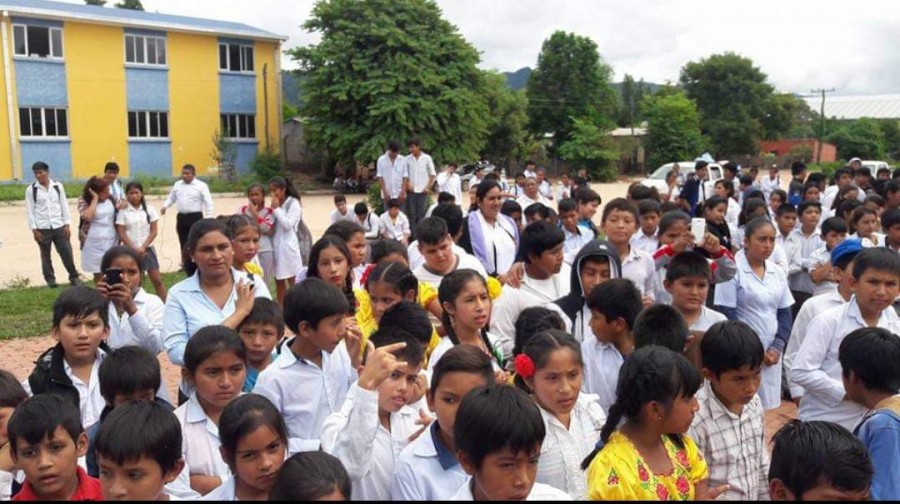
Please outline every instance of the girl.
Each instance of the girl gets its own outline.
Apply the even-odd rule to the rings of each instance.
[[[365,231],[361,226],[354,222],[346,221],[338,221],[327,228],[323,235],[334,235],[344,240],[350,253],[350,267],[353,277],[353,288],[357,289],[361,288],[360,280],[367,265],[366,261],[368,253],[368,243],[366,239]]]
[[[319,278],[339,288],[346,296],[350,306],[351,314],[355,314],[356,308],[356,299],[352,287],[353,281],[350,266],[352,259],[346,244],[343,240],[334,235],[326,234],[312,246],[310,257],[310,265],[307,271],[307,277]]]
[[[774,219],[777,214],[777,211],[780,206],[788,201],[787,194],[784,190],[780,189],[774,189],[770,195],[769,200],[769,206],[770,210],[769,212],[773,219]]]
[[[772,219],[768,211],[768,207],[763,199],[754,197],[746,199],[743,205],[741,214],[738,221],[738,226],[730,231],[733,246],[738,250],[743,246],[744,240],[744,235],[746,224],[757,217],[764,217],[772,222]]]
[[[874,246],[885,246],[885,235],[881,233],[877,232],[878,224],[877,212],[874,210],[865,206],[861,206],[853,210],[849,228],[851,234],[848,238],[861,238],[870,240]]]
[[[781,401],[781,379],[782,369],[780,358],[790,333],[792,322],[790,309],[794,301],[789,289],[786,271],[782,270],[771,258],[775,245],[776,229],[767,218],[757,217],[749,222],[746,227],[743,249],[736,256],[737,272],[733,279],[717,287],[715,294],[715,308],[733,320],[740,320],[751,326],[760,338],[766,352],[759,395],[766,410],[778,407]]]
[[[729,205],[728,201],[720,196],[716,195],[709,198],[703,204],[703,215],[706,220],[708,232],[712,234],[718,239],[720,244],[730,251],[733,251],[730,230],[728,225],[726,216]]]
[[[678,173],[674,170],[670,170],[666,175],[665,179],[666,187],[665,192],[661,196],[662,202],[676,202],[678,199],[680,194],[680,190],[678,186]]]
[[[81,220],[79,232],[79,238],[83,236],[82,245],[82,270],[93,274],[95,284],[100,281],[102,273],[100,265],[104,252],[117,245],[119,240],[116,230],[115,221],[116,208],[110,197],[110,192],[108,184],[104,178],[94,176],[89,179],[85,186],[78,208]]]
[[[121,243],[136,250],[141,258],[142,268],[148,275],[159,298],[165,301],[167,290],[161,279],[160,268],[157,254],[152,244],[157,236],[159,216],[155,208],[147,206],[144,197],[142,183],[135,181],[127,183],[125,190],[127,202],[122,210],[117,214],[116,221],[117,234]]]
[[[716,182],[714,187],[715,195],[724,198],[727,202],[727,206],[725,220],[728,225],[736,227],[739,217],[741,209],[740,206],[734,197],[734,185],[730,182],[723,179]]]
[[[236,398],[227,405],[221,415],[219,431],[222,440],[221,449],[222,457],[234,476],[228,479],[220,486],[206,496],[203,500],[236,501],[260,501],[269,500],[270,492],[287,455],[288,436],[284,420],[274,405],[265,397],[255,394],[248,394]]]
[[[413,301],[440,319],[443,314],[435,289],[429,284],[418,280],[407,266],[401,262],[383,262],[367,270],[364,280],[364,289],[354,290],[359,307],[356,314],[357,322],[366,338],[377,329],[381,317],[388,308],[402,301]]]
[[[720,487],[711,491],[708,487],[708,467],[700,451],[692,439],[685,435],[699,406],[694,396],[702,383],[700,374],[685,357],[665,348],[650,346],[636,350],[622,365],[616,390],[617,398],[600,433],[600,444],[584,461],[581,468],[587,469],[588,498],[592,500],[696,500],[715,499],[725,488]]]
[[[261,239],[260,227],[249,216],[242,214],[237,214],[224,218],[224,222],[228,226],[231,237],[231,244],[234,252],[232,265],[234,269],[248,273],[251,277],[255,275],[264,282],[264,271],[255,260],[259,251]]]
[[[350,499],[352,487],[350,478],[340,461],[332,455],[319,451],[298,453],[290,457],[282,466],[270,491],[270,501],[346,501]]]
[[[222,444],[219,429],[220,419],[225,408],[240,392],[246,376],[246,354],[243,341],[233,330],[223,326],[209,326],[200,330],[188,343],[185,349],[182,375],[194,388],[189,400],[174,411],[182,427],[185,470],[189,471],[190,487],[204,496],[221,485],[231,474],[230,468],[223,459],[220,448]],[[226,438],[233,443],[234,438]]]
[[[499,184],[493,180],[485,180],[479,184],[476,194],[477,210],[470,212],[464,221],[462,236],[459,241],[459,246],[480,260],[489,274],[497,278],[504,284],[509,282],[508,274],[514,263],[519,242],[519,229],[517,223],[510,218],[500,213],[502,202],[502,194]]]
[[[813,201],[820,202],[821,193],[820,188],[818,184],[814,182],[806,182],[803,187],[802,191],[802,195],[803,201],[807,201],[811,200]]]
[[[599,439],[599,432],[607,418],[599,404],[597,395],[581,394],[583,376],[583,364],[579,342],[563,331],[549,330],[537,334],[524,346],[523,351],[515,360],[517,373],[538,405],[546,427],[546,436],[542,445],[536,481],[563,490],[575,500],[585,500],[587,496],[587,481],[579,466]]]
[[[0,500],[9,501],[15,486],[17,491],[25,478],[24,473],[18,469],[11,456],[11,447],[9,443],[8,428],[8,421],[16,407],[27,400],[29,396],[17,378],[10,372],[0,369]]]
[[[275,231],[273,235],[274,267],[274,276],[276,283],[276,293],[279,304],[283,306],[284,298],[287,289],[293,285],[295,276],[302,265],[302,259],[300,245],[297,235],[297,229],[302,217],[302,212],[299,194],[291,182],[283,177],[277,176],[270,179],[268,184],[271,196],[271,206],[275,223]]]
[[[379,240],[372,245],[371,250],[371,260],[372,264],[379,264],[383,262],[400,262],[409,268],[409,260],[407,247],[405,247],[399,242],[395,240]]]
[[[272,209],[265,206],[265,187],[261,184],[255,183],[250,185],[247,191],[248,204],[239,208],[238,213],[249,216],[259,227],[260,237],[257,258],[267,284],[273,279],[274,267],[274,257],[273,236],[276,232],[275,221]]]
[[[850,184],[839,190],[837,197],[834,200],[826,218],[836,216],[840,216],[838,210],[843,202],[849,200],[858,201],[859,189],[854,185]]]

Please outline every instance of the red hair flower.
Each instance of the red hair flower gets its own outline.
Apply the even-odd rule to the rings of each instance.
[[[363,288],[368,289],[368,279],[371,273],[374,269],[376,265],[374,263],[367,265],[363,272],[360,279],[360,284]]]
[[[534,363],[530,357],[523,353],[520,353],[514,360],[516,374],[525,379],[530,378],[535,373],[535,367]]]

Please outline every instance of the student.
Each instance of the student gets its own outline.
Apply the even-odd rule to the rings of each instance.
[[[25,191],[26,209],[29,227],[40,250],[42,273],[47,285],[52,288],[57,287],[51,255],[51,244],[55,247],[68,273],[70,282],[74,285],[80,283],[79,274],[74,263],[71,244],[71,218],[63,184],[49,178],[49,165],[39,160],[32,165],[35,182],[28,186]]]
[[[563,262],[563,243],[565,239],[564,233],[557,227],[547,222],[537,221],[526,226],[521,235],[519,249],[516,257],[517,262],[524,262],[524,272],[519,289],[531,294],[544,303],[548,303],[568,295],[569,291],[569,286],[570,267]]]
[[[248,204],[238,208],[237,213],[248,216],[252,221],[257,223],[260,235],[258,252],[256,256],[260,267],[263,271],[265,283],[269,284],[274,278],[274,251],[273,236],[275,232],[275,219],[272,209],[265,206],[265,187],[259,183],[253,183],[248,188],[246,193],[248,200]]]
[[[459,254],[453,250],[453,242],[446,223],[442,218],[433,216],[422,220],[417,227],[416,233],[418,244],[418,250],[424,259],[424,263],[415,269],[414,273],[418,280],[429,284],[437,290],[444,278],[453,272],[462,269],[476,270],[482,277],[487,277],[487,273],[481,262],[471,255],[467,254]]]
[[[572,182],[571,178],[568,173],[563,173],[561,174],[559,182],[559,187],[557,191],[557,202],[561,201],[564,199],[571,199],[572,195]]]
[[[882,230],[885,235],[885,241],[883,246],[887,247],[896,252],[900,251],[900,209],[894,209],[890,210],[886,210],[881,217],[881,222]]]
[[[563,251],[566,264],[571,265],[575,256],[582,247],[593,239],[593,234],[588,228],[578,225],[578,218],[577,205],[574,199],[569,198],[559,199],[558,210],[560,224],[564,237]]]
[[[821,203],[820,186],[815,182],[811,181],[807,181],[803,186],[802,199],[804,201],[815,201]]]
[[[279,304],[283,306],[285,293],[293,284],[295,276],[302,265],[302,258],[300,244],[298,237],[298,227],[302,222],[302,206],[299,195],[292,182],[279,175],[268,180],[269,191],[271,195],[270,205],[273,210],[273,216],[275,223],[275,232],[273,236],[274,264],[274,275],[276,286],[276,296]]]
[[[13,500],[18,501],[58,500],[78,501],[103,499],[100,481],[90,477],[76,461],[87,451],[87,438],[80,421],[77,407],[65,398],[51,394],[31,397],[15,409],[8,423],[8,431],[11,460],[25,473],[25,483]]]
[[[421,424],[427,425],[431,419],[409,406],[415,389],[424,358],[423,348],[416,339],[402,329],[384,328],[378,330],[367,342],[366,362],[356,385],[351,390],[341,409],[328,417],[322,427],[322,450],[336,456],[347,470],[354,487],[353,500],[390,500],[390,492],[396,458],[404,447],[424,430]]]
[[[699,343],[704,384],[697,394],[700,407],[687,434],[695,441],[709,468],[709,482],[710,486],[729,485],[722,498],[726,500],[763,500],[768,494],[767,479],[769,460],[765,437],[765,418],[761,402],[757,393],[760,384],[764,350],[760,340],[748,325],[739,321],[718,322],[710,328]]]
[[[261,234],[258,225],[246,215],[236,214],[226,217],[220,217],[229,229],[229,233],[231,237],[231,243],[234,253],[232,261],[232,268],[247,273],[249,277],[257,277],[264,282],[264,272],[256,258],[258,253]]]
[[[683,185],[680,193],[679,198],[687,207],[689,215],[694,216],[698,205],[704,202],[706,198],[705,189],[705,181],[708,175],[708,162],[701,160],[695,162],[694,172],[688,176]]]
[[[688,327],[680,313],[673,306],[656,304],[643,310],[635,318],[632,331],[635,349],[653,345],[664,347],[683,355],[692,341],[689,334]]]
[[[367,265],[367,256],[369,255],[368,244],[365,238],[365,231],[361,226],[354,222],[346,221],[340,221],[329,226],[322,235],[333,235],[338,237],[344,241],[350,253],[349,267],[352,275],[352,289],[358,289],[362,288],[360,280]]]
[[[797,161],[792,163],[791,170],[792,177],[789,184],[788,197],[788,202],[797,207],[804,199],[802,198],[803,186],[807,176],[807,166],[801,162]]]
[[[257,394],[247,394],[236,398],[227,405],[221,414],[220,431],[222,441],[221,455],[233,475],[220,486],[205,496],[202,500],[228,501],[268,500],[270,492],[278,473],[286,458],[288,439],[285,423],[279,412],[269,400]]]
[[[460,246],[479,260],[487,273],[505,284],[509,282],[508,274],[514,262],[519,242],[519,227],[516,221],[505,215],[500,214],[500,207],[502,203],[501,189],[496,181],[484,181],[478,185],[476,202],[478,207],[474,212],[470,211],[464,222],[462,235],[459,241]]]
[[[900,320],[891,303],[900,295],[900,256],[885,247],[863,249],[855,258],[853,266],[853,278],[850,283],[854,296],[847,304],[826,311],[813,320],[807,331],[806,337],[800,345],[791,373],[792,380],[806,391],[800,405],[799,415],[802,420],[827,420],[852,430],[866,412],[861,405],[848,400],[843,386],[838,350],[843,339],[853,330],[865,327],[878,327],[886,329],[895,334],[900,334]]]
[[[274,360],[276,345],[281,342],[284,335],[285,325],[281,309],[276,302],[269,299],[259,298],[254,300],[253,307],[250,312],[237,328],[237,332],[244,343],[247,355],[247,361],[246,378],[242,388],[242,392],[252,392],[256,384],[259,374],[267,368]]]
[[[817,225],[820,219],[821,209],[819,204],[813,201],[802,202],[797,212],[800,222],[799,228],[791,230],[785,241],[785,251],[789,259],[789,282],[792,294],[795,300],[793,311],[795,318],[802,306],[812,295],[815,287],[810,276],[808,265],[808,261],[818,249],[825,244]]]
[[[341,290],[348,302],[348,312],[352,314],[355,310],[355,297],[353,293],[353,273],[350,267],[352,259],[350,252],[345,242],[337,236],[326,234],[313,245],[310,254],[310,266],[307,271],[307,278],[319,278]]]
[[[376,163],[376,178],[379,182],[381,199],[384,201],[394,198],[398,198],[402,200],[406,200],[407,194],[407,185],[404,180],[405,176],[406,157],[400,155],[400,145],[398,141],[394,140],[390,140],[387,145],[387,150],[378,159]]]
[[[426,217],[438,217],[442,219],[446,222],[447,228],[452,241],[452,246],[453,252],[460,256],[468,255],[467,251],[461,247],[457,243],[461,237],[464,217],[458,205],[443,203],[434,208],[434,211]],[[422,265],[425,261],[419,249],[420,240],[415,240],[407,246],[407,253],[409,257],[409,268],[414,271]]]
[[[105,500],[120,500],[143,501],[168,500],[172,497],[166,486],[177,480],[185,465],[182,453],[182,434],[180,424],[169,408],[153,401],[139,400],[120,405],[108,415],[96,436],[94,447],[99,466],[100,482]]]
[[[900,338],[885,329],[877,328],[861,328],[850,333],[841,343],[839,349],[839,360],[841,364],[843,381],[848,399],[865,407],[868,412],[853,432],[866,447],[872,460],[874,468],[871,496],[873,500],[897,500],[900,496],[900,482],[896,477],[900,468],[900,369],[896,364],[900,358]]]
[[[850,237],[855,237],[867,239],[875,246],[884,246],[885,242],[885,235],[877,231],[879,221],[878,216],[876,211],[863,206],[855,209],[852,214],[850,222],[850,229],[852,229],[852,233]]]
[[[467,394],[461,402],[458,419],[454,427],[454,436],[459,463],[471,478],[460,486],[450,500],[468,501],[573,500],[568,494],[556,488],[536,482],[537,470],[546,431],[542,418],[535,403],[522,391],[511,387],[480,387]]]
[[[453,196],[454,200],[462,203],[461,181],[460,177],[457,173],[457,163],[448,163],[442,172],[436,175],[435,181],[437,189],[436,193],[446,193]]]
[[[153,243],[157,237],[159,216],[155,208],[147,205],[144,196],[143,186],[140,182],[132,181],[127,184],[125,191],[127,200],[120,211],[116,213],[115,223],[119,241],[124,245],[137,251],[141,260],[142,269],[147,272],[156,292],[160,299],[165,300],[167,290],[161,279],[158,257]]]
[[[786,274],[769,259],[775,244],[775,229],[769,220],[763,217],[758,217],[747,223],[743,249],[736,256],[738,271],[734,279],[717,287],[715,294],[716,309],[732,320],[740,320],[748,324],[757,334],[766,350],[760,395],[765,410],[777,408],[781,402],[781,383],[782,367],[780,360],[788,339],[792,324],[791,307],[794,301],[790,293]]]
[[[550,330],[556,330],[565,332],[565,325],[559,313],[553,310],[543,307],[531,307],[523,310],[518,318],[515,322],[515,335],[514,346],[511,353],[513,359],[523,352],[524,345],[538,334]]]
[[[380,320],[385,312],[391,307],[404,301],[413,302],[440,318],[443,312],[437,297],[437,291],[430,284],[419,282],[410,270],[401,262],[386,261],[376,265],[367,272],[365,290],[356,290],[355,294],[359,307],[356,312],[356,322],[362,333],[364,343],[373,332],[378,329]]]
[[[352,221],[355,217],[354,213],[350,212],[347,203],[346,196],[343,194],[336,194],[334,197],[334,201],[335,209],[330,212],[330,220],[331,224],[341,221]]]
[[[524,219],[522,207],[514,200],[510,199],[503,202],[501,208],[500,213],[511,218],[515,223],[518,229],[521,230]]]
[[[591,341],[593,334],[591,327],[591,311],[586,300],[596,286],[612,278],[620,278],[621,267],[617,253],[613,247],[605,241],[593,240],[584,246],[575,257],[570,278],[570,290],[569,295],[554,301],[548,308],[556,310],[561,314],[566,325],[566,331],[571,333],[578,342]]]
[[[404,219],[408,216],[407,233],[410,227],[415,228],[424,217],[427,198],[435,181],[436,175],[435,167],[432,157],[421,149],[422,141],[417,138],[412,138],[406,143],[410,153],[405,159],[403,177],[404,183],[407,187],[405,212]]]
[[[658,227],[660,216],[659,202],[652,199],[644,199],[637,203],[640,219],[640,230],[633,235],[631,239],[631,245],[638,250],[646,252],[652,255],[658,248]]]
[[[190,164],[185,164],[181,171],[181,179],[175,182],[160,210],[160,215],[164,217],[168,208],[175,205],[178,212],[176,226],[179,242],[179,250],[184,251],[188,243],[188,235],[193,224],[202,219],[213,215],[214,206],[208,185],[203,181],[196,178],[196,168]],[[189,257],[183,255],[183,265],[187,265]]]
[[[453,205],[459,207],[454,196],[449,193],[445,192],[440,192],[437,197],[437,201],[431,204],[426,211],[425,217],[429,217],[433,215],[433,211],[439,206],[443,204],[448,204]]]
[[[599,404],[606,412],[614,402],[618,372],[622,364],[634,349],[632,330],[636,318],[641,309],[640,292],[627,280],[615,277],[596,286],[587,297],[587,305],[591,312],[590,325],[594,338],[585,338],[582,342],[582,356],[587,365],[584,371],[585,376],[583,389],[586,393],[599,395]]]
[[[594,500],[696,500],[714,499],[728,487],[709,488],[709,472],[705,460],[693,440],[685,435],[699,406],[695,395],[702,383],[701,375],[683,356],[664,348],[650,346],[638,350],[626,360],[619,373],[616,400],[601,431],[598,446],[583,462],[582,468],[586,469],[589,483],[588,498]],[[656,454],[651,459],[641,456],[650,453]]]
[[[535,481],[565,491],[575,500],[585,500],[587,496],[587,482],[579,466],[599,439],[599,432],[607,417],[599,404],[597,396],[582,392],[583,374],[583,364],[580,346],[569,334],[558,330],[548,330],[537,333],[525,343],[515,361],[517,373],[539,407],[547,432],[541,451]]]
[[[815,296],[832,291],[836,286],[834,273],[831,262],[831,251],[846,238],[848,228],[844,220],[838,217],[832,217],[824,221],[821,226],[821,236],[825,244],[817,249],[807,261],[807,268],[810,273],[810,278],[814,285],[813,296]]]
[[[768,477],[770,498],[774,501],[804,501],[827,500],[865,501],[870,499],[870,491],[873,473],[873,467],[864,445],[844,428],[829,422],[792,420],[782,426],[774,436]]]
[[[115,162],[107,162],[104,167],[104,172],[103,176],[110,188],[110,195],[117,208],[121,208],[124,207],[126,198],[127,190],[123,190],[122,182],[119,180],[120,166]]]
[[[622,278],[631,280],[639,290],[645,305],[653,304],[654,299],[655,273],[655,264],[651,255],[635,248],[630,245],[631,238],[637,230],[637,224],[639,220],[638,209],[634,204],[622,198],[616,198],[607,203],[602,213],[602,229],[606,236],[609,243],[616,248],[621,261],[622,271]]]
[[[274,482],[269,494],[269,501],[290,501],[294,502],[323,500],[342,501],[350,500],[352,486],[349,476],[341,463],[336,457],[320,451],[296,453],[285,461]]]
[[[469,345],[459,345],[447,351],[443,359],[432,368],[430,387],[427,394],[429,409],[435,413],[436,419],[423,434],[404,448],[396,460],[391,494],[392,500],[415,501],[445,500],[451,498],[468,477],[457,461],[454,439],[454,426],[457,410],[463,397],[476,387],[491,386],[495,383],[492,361],[485,353]]]
[[[786,246],[786,241],[790,235],[797,227],[798,213],[797,208],[789,204],[783,204],[778,207],[777,211],[773,211],[771,214],[773,224],[776,228],[776,243],[784,247]],[[786,250],[785,252],[789,259],[791,250]]]
[[[695,252],[683,252],[673,257],[666,270],[665,288],[672,298],[672,305],[682,316],[689,327],[690,331],[705,332],[712,324],[728,319],[723,314],[707,307],[706,302],[711,273],[710,265],[707,259]]]
[[[80,215],[79,238],[81,242],[82,258],[81,265],[83,271],[92,273],[95,283],[99,280],[101,275],[100,264],[103,254],[109,249],[118,244],[119,238],[116,231],[115,220],[116,208],[110,196],[108,184],[103,178],[94,176],[90,178],[85,185],[83,193],[79,201],[78,210]]]
[[[0,500],[9,501],[14,488],[18,486],[23,477],[21,471],[17,468],[11,457],[8,430],[8,422],[15,409],[27,399],[28,395],[19,381],[9,372],[5,370],[0,370]]]
[[[723,179],[716,182],[714,187],[715,195],[723,198],[727,201],[727,206],[725,216],[725,221],[728,226],[736,228],[738,225],[738,221],[741,210],[741,206],[738,203],[735,197],[735,190],[733,184]]]
[[[796,209],[796,206],[787,203],[787,194],[784,190],[780,189],[776,189],[771,192],[767,201],[769,203],[770,213],[771,216],[776,216],[779,208],[784,205],[788,205]]]
[[[576,201],[578,210],[579,220],[579,225],[585,226],[589,228],[595,237],[599,236],[599,231],[593,221],[593,219],[602,201],[600,195],[588,187],[581,187],[575,190],[573,197]]]
[[[381,235],[380,218],[369,210],[366,202],[362,201],[354,206],[355,222],[361,226],[364,230],[367,243],[371,246],[374,241],[380,240]]]
[[[533,203],[524,208],[523,215],[524,225],[526,226],[537,221],[549,221],[551,216],[552,209],[542,203]]]
[[[706,222],[707,231],[719,240],[720,244],[727,250],[731,251],[734,249],[731,236],[730,228],[726,219],[726,213],[728,205],[727,201],[720,196],[715,195],[708,198],[699,209]]]
[[[358,378],[357,370],[361,356],[359,335],[346,329],[349,309],[347,297],[337,288],[318,278],[309,278],[290,290],[286,296],[284,313],[286,325],[296,336],[285,342],[276,361],[259,375],[254,391],[270,399],[284,417],[289,433],[289,453],[319,449],[322,424],[327,416],[338,410],[346,399],[350,384]],[[299,383],[317,384],[309,387],[297,387]]]
[[[383,239],[393,239],[399,241],[405,245],[408,244],[411,233],[409,219],[402,213],[400,209],[401,202],[396,199],[390,199],[387,204],[387,211],[380,216],[380,225]]]

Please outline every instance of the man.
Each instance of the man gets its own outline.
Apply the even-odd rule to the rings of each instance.
[[[524,174],[526,178],[536,178],[536,164],[534,161],[528,160],[525,164]]]
[[[546,178],[546,174],[544,168],[538,168],[536,172],[536,181],[538,185],[538,189],[541,195],[547,199],[552,201],[554,198],[551,184]]]
[[[182,169],[181,179],[174,184],[160,211],[160,215],[165,215],[167,209],[175,204],[178,212],[176,223],[176,228],[182,253],[182,268],[189,262],[185,248],[191,226],[196,222],[213,213],[213,201],[208,187],[206,183],[196,178],[195,166],[187,163]]]
[[[403,204],[406,200],[406,187],[404,181],[405,158],[399,155],[400,146],[397,141],[389,140],[387,151],[377,160],[376,167],[376,177],[379,181],[382,199],[385,203],[391,199],[399,199]]]
[[[421,140],[414,138],[407,143],[411,154],[406,159],[404,171],[404,182],[407,191],[406,214],[409,220],[411,229],[415,230],[418,224],[424,217],[426,209],[427,198],[430,193],[436,177],[436,169],[431,156],[421,151]]]
[[[767,177],[764,177],[760,183],[760,188],[764,195],[766,202],[768,202],[773,191],[780,188],[780,178],[777,164],[772,164],[769,168]]]
[[[34,239],[39,245],[43,276],[49,287],[56,288],[55,273],[51,258],[51,244],[55,246],[69,275],[69,279],[72,285],[80,284],[79,274],[75,267],[70,240],[71,234],[71,220],[67,201],[63,184],[50,180],[49,167],[46,163],[38,161],[31,167],[36,181],[27,187],[25,197],[29,227],[32,231]]]
[[[696,216],[696,211],[697,207],[700,203],[704,202],[706,198],[704,180],[705,182],[708,172],[708,163],[702,160],[698,160],[695,165],[695,169],[693,174],[689,176],[685,182],[679,197],[690,207],[690,216]]]
[[[110,195],[117,206],[121,209],[126,202],[126,196],[121,181],[118,179],[120,170],[119,165],[115,162],[107,162],[104,168],[104,179],[108,182],[110,189]]]

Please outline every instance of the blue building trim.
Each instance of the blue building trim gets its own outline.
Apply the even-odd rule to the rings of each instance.
[[[50,168],[50,175],[53,180],[64,181],[70,180],[72,176],[71,142],[67,140],[24,140],[20,141],[24,181],[29,182],[35,181],[31,167],[35,162],[40,161],[47,163]]]
[[[243,141],[235,144],[237,151],[236,167],[239,173],[245,173],[249,172],[251,163],[258,151],[258,142],[247,142]]]
[[[169,111],[169,96],[168,73],[167,69],[163,67],[157,68],[145,68],[125,67],[126,81],[127,107],[129,111],[140,110]]]
[[[129,163],[131,176],[139,174],[162,177],[172,177],[172,151],[171,142],[167,141],[129,141]]]
[[[158,37],[166,37],[166,31],[151,30],[145,29],[125,28],[123,33],[130,35],[136,35]]]
[[[251,75],[234,73],[219,73],[220,108],[220,113],[225,114],[233,113],[252,114],[256,113],[257,100],[256,95],[256,79],[255,75]]]
[[[62,21],[44,19],[24,17],[20,16],[13,16],[12,19],[13,24],[23,24],[33,26],[63,28],[64,24]]]
[[[14,62],[18,106],[23,107],[51,106],[60,107],[67,107],[67,85],[65,69],[65,65],[60,61],[32,58],[16,58]]]

